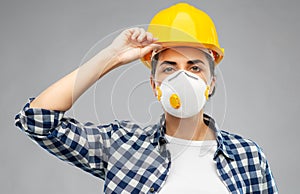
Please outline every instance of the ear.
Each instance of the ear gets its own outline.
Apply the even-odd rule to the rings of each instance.
[[[156,86],[153,75],[151,73],[150,78],[150,84],[155,97],[157,96],[156,91]]]

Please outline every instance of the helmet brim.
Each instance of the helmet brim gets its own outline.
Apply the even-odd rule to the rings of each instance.
[[[156,44],[160,44],[162,47],[161,51],[167,49],[167,48],[178,47],[188,47],[204,49],[208,49],[212,51],[214,56],[214,62],[216,67],[223,58],[224,54],[224,49],[216,47],[215,45],[202,43],[188,42],[183,42],[177,41],[179,42],[156,42]],[[141,60],[145,65],[147,67],[150,69],[151,69],[151,62],[152,54],[153,50],[142,57]]]

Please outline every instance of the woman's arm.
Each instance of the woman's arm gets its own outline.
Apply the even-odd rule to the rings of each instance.
[[[124,31],[106,48],[101,51],[84,64],[72,72],[50,86],[34,99],[30,104],[30,108],[40,108],[52,110],[66,111],[71,108],[74,102],[91,86],[101,77],[116,67],[123,65],[140,58],[150,51],[160,46],[153,43],[157,40],[151,36],[153,35],[140,28],[132,28]]]
[[[61,79],[42,92],[37,98],[31,98],[28,102],[15,118],[15,124],[33,140],[50,153],[54,155],[62,160],[74,165],[100,178],[104,179],[105,171],[110,152],[109,152],[112,133],[119,128],[119,122],[115,122],[104,125],[90,123],[82,123],[73,118],[65,117],[64,112],[69,109],[78,97],[100,78],[111,70],[121,65],[125,64],[141,57],[152,49],[160,46],[152,43],[155,41],[150,33],[146,33],[143,29],[135,28],[123,31],[108,47],[100,52],[83,65]]]

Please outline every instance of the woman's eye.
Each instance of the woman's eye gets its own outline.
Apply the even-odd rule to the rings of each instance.
[[[173,71],[174,69],[171,67],[167,67],[162,71],[166,73]]]
[[[197,66],[193,66],[192,68],[191,66],[191,70],[196,72],[200,72],[201,70],[201,68]]]

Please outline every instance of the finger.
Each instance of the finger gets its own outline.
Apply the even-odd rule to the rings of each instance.
[[[154,42],[155,41],[159,40],[158,39],[153,37],[152,33],[149,32],[145,32],[145,37],[143,41],[141,43],[142,46],[146,46]]]
[[[146,40],[140,43],[142,45],[140,46],[145,46],[155,43],[155,41],[159,40],[158,39],[154,39],[153,37],[153,41],[150,41]]]
[[[152,33],[148,32],[146,32],[146,37],[147,41],[152,43],[153,42],[159,40],[156,38],[154,38]]]
[[[155,42],[151,41],[150,41],[146,39],[146,36],[144,41],[140,42],[141,46],[146,46],[151,44]]]
[[[159,44],[151,44],[142,48],[141,49],[141,54],[140,52],[141,56],[139,57],[142,57],[148,53],[154,50],[158,50],[162,48],[163,47]]]
[[[141,33],[139,28],[133,28],[132,30],[132,34],[131,39],[134,40],[141,34],[139,33]]]
[[[147,34],[145,30],[141,28],[140,29],[140,33],[138,37],[137,36],[137,41],[141,43],[142,42],[147,38]]]

